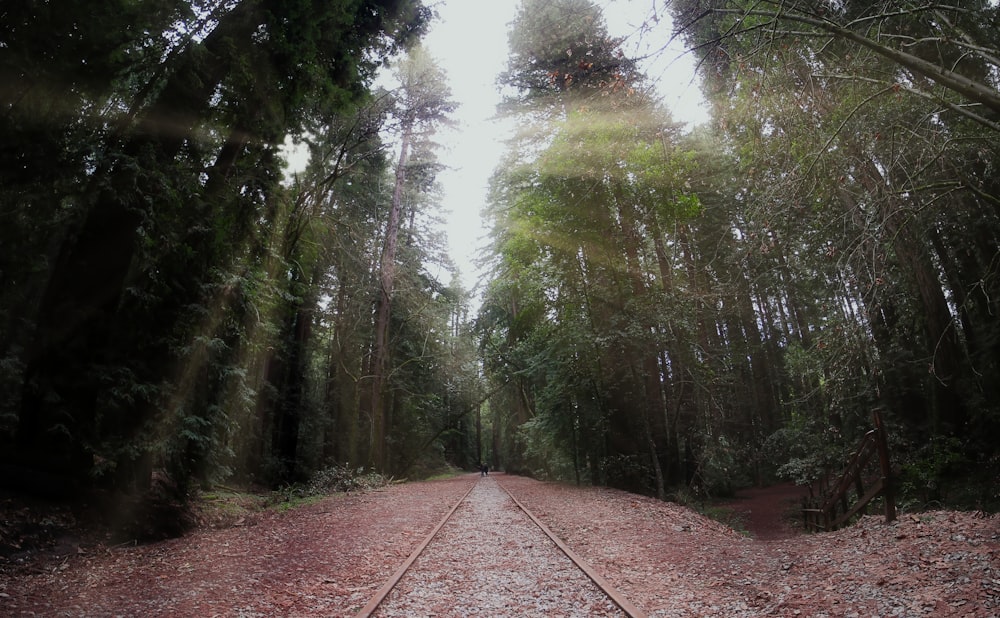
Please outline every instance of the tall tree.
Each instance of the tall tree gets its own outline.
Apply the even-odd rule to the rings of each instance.
[[[957,6],[934,3],[677,3],[672,4],[679,29],[699,56],[716,121],[727,137],[746,176],[739,204],[740,229],[757,247],[753,269],[760,309],[785,333],[786,369],[794,380],[785,384],[787,407],[823,426],[849,431],[876,402],[888,406],[901,434],[910,439],[909,457],[945,436],[962,441],[970,455],[988,462],[994,449],[975,438],[1000,420],[995,407],[983,401],[993,389],[980,378],[996,366],[980,364],[980,334],[994,330],[995,321],[980,322],[969,313],[982,299],[969,301],[982,282],[994,280],[997,230],[995,183],[979,181],[981,170],[994,167],[997,151],[998,67],[997,8],[993,2],[970,2]],[[958,222],[978,220],[977,231]]]
[[[279,184],[277,145],[311,113],[334,108],[362,92],[379,59],[421,28],[427,14],[418,2],[364,1],[328,4],[318,10],[311,2],[273,3],[250,0],[236,3],[141,2],[107,5],[107,12],[85,12],[71,3],[36,3],[4,23],[10,34],[3,47],[4,134],[26,138],[25,127],[42,127],[50,137],[35,154],[74,157],[75,174],[43,196],[23,177],[5,187],[5,195],[16,196],[21,213],[45,203],[59,203],[72,215],[57,222],[49,267],[19,281],[19,290],[28,290],[21,317],[32,325],[30,340],[24,339],[22,388],[16,431],[19,451],[65,453],[62,463],[49,456],[47,464],[75,475],[91,470],[95,454],[123,469],[150,448],[136,432],[152,433],[163,397],[175,387],[174,350],[200,333],[182,332],[189,309],[215,305],[205,294],[225,289],[218,277],[253,244],[250,240]],[[66,83],[73,96],[55,98],[63,104],[39,115],[39,96]],[[42,159],[27,160],[25,152],[13,169],[27,170]],[[140,16],[129,28],[109,28],[107,24]],[[62,36],[74,42],[65,46],[52,39]],[[81,138],[94,138],[86,148]]]
[[[528,412],[512,421],[524,428],[525,443],[520,446],[529,461],[549,469],[570,467],[575,475],[666,496],[667,485],[680,475],[676,415],[668,414],[669,378],[678,365],[663,353],[674,321],[659,305],[674,288],[674,267],[665,249],[664,232],[699,212],[698,199],[686,186],[691,158],[668,114],[656,103],[634,64],[618,51],[619,42],[608,35],[597,8],[587,2],[526,2],[510,36],[513,53],[505,79],[513,94],[506,104],[510,112],[539,121],[538,132],[515,144],[519,150],[496,176],[494,198],[497,250],[505,259],[498,261],[496,293],[531,292],[530,304],[518,297],[488,296],[483,315],[506,335],[489,337],[497,351],[487,350],[497,364],[506,363]],[[528,306],[536,307],[524,316],[510,312]],[[559,36],[544,30],[550,22]],[[495,320],[506,312],[506,323]]]
[[[380,264],[380,289],[376,307],[375,340],[373,349],[371,414],[373,426],[371,455],[369,463],[379,469],[387,469],[389,458],[387,447],[388,409],[385,402],[389,364],[390,317],[396,281],[397,253],[407,185],[408,167],[415,140],[429,140],[435,130],[455,107],[443,72],[420,47],[413,49],[395,73],[399,83],[396,112],[399,124],[399,153],[395,169],[394,188],[384,235],[384,244]]]

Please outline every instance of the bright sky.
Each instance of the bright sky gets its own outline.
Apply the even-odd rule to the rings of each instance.
[[[435,5],[440,17],[424,40],[424,47],[448,74],[453,97],[461,106],[454,116],[460,124],[456,130],[443,132],[437,138],[447,149],[438,153],[442,163],[449,167],[438,179],[444,191],[442,208],[445,212],[451,255],[461,270],[463,285],[472,291],[481,275],[474,266],[478,252],[486,242],[486,231],[480,216],[485,203],[488,182],[502,153],[507,131],[493,120],[499,100],[495,79],[507,64],[507,31],[521,0],[442,0]],[[656,56],[655,60],[644,67],[646,73],[658,86],[675,120],[696,124],[708,120],[696,82],[692,79],[693,63],[678,44]],[[665,46],[670,36],[669,18],[664,14],[656,25],[651,18],[655,0],[597,0],[603,8],[611,35],[629,36],[625,51],[632,57],[648,54]],[[645,22],[654,27],[639,37],[638,30]]]

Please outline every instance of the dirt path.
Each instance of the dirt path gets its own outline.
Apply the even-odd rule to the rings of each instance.
[[[758,540],[775,540],[793,537],[801,532],[801,527],[796,519],[803,497],[807,491],[804,487],[789,483],[784,483],[762,488],[752,488],[738,491],[733,499],[719,505],[732,510],[739,518],[743,526]]]

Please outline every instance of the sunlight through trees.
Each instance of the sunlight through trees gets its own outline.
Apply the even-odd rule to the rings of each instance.
[[[995,2],[916,3],[656,1],[634,35],[663,50],[670,31],[693,55],[712,119],[687,129],[663,102],[663,91],[604,20],[614,6],[585,0],[522,0],[509,30],[509,62],[498,78],[501,116],[515,127],[482,213],[490,232],[480,298],[463,288],[443,236],[439,134],[456,109],[447,75],[419,42],[434,12],[420,0],[271,1],[147,0],[87,6],[56,0],[3,9],[0,30],[0,460],[6,486],[65,497],[95,492],[175,505],[214,482],[287,487],[333,467],[411,477],[488,462],[514,472],[629,489],[668,499],[714,496],[781,477],[806,482],[841,463],[880,407],[889,430],[905,507],[947,501],[972,508],[998,507],[1000,367],[1000,10]],[[284,180],[282,143],[299,143],[309,161]],[[396,83],[375,80],[385,66]]]

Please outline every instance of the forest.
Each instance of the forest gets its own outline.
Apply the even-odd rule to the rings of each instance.
[[[1000,503],[1000,14],[997,1],[673,0],[650,2],[649,23],[665,20],[695,60],[712,119],[694,128],[674,120],[655,83],[605,25],[614,1],[522,0],[509,30],[509,62],[496,81],[504,100],[496,112],[516,127],[480,212],[490,230],[481,285],[466,290],[441,232],[439,134],[457,109],[445,73],[421,44],[435,6],[420,0],[111,0],[99,3],[29,0],[0,9],[0,486],[63,501],[91,494],[180,504],[213,485],[277,489],[338,470],[411,479],[486,462],[512,473],[620,488],[672,500],[702,499],[781,479],[805,483],[842,464],[880,411],[888,430],[900,504],[912,510],[938,505],[997,511]],[[288,172],[289,143],[309,155],[304,169]]]

